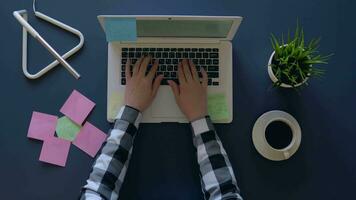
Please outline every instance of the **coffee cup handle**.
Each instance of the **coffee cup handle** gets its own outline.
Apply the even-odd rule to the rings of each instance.
[[[286,160],[287,159],[290,157],[290,153],[288,151],[284,151],[283,154]]]

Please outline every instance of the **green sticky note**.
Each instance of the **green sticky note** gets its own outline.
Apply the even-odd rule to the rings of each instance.
[[[81,128],[80,124],[79,126],[67,117],[65,116],[60,118],[59,117],[56,128],[56,132],[58,137],[64,139],[71,141],[73,141],[79,132]]]
[[[110,119],[114,119],[118,113],[118,112],[120,108],[123,104],[124,98],[123,93],[117,92],[118,91],[113,91],[109,99],[108,112],[108,118]]]
[[[208,112],[210,116],[213,121],[221,121],[228,120],[230,115],[225,95],[223,94],[209,94],[208,97]]]
[[[137,39],[136,23],[136,19],[134,18],[106,18],[104,23],[107,41],[109,42],[118,41],[136,41]]]

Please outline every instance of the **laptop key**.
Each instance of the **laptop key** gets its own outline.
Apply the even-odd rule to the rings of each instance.
[[[121,85],[126,85],[126,80],[127,79],[123,78],[121,80]]]
[[[196,48],[192,48],[191,51],[193,52],[197,52],[199,50]]]
[[[177,73],[175,72],[171,72],[171,76],[172,78],[176,78],[177,77]]]
[[[173,71],[173,65],[168,65],[167,67],[167,71]]]
[[[212,51],[215,52],[219,52],[219,49],[217,48],[213,48]]]
[[[157,48],[157,51],[163,51],[163,48]]]
[[[210,53],[209,56],[210,54],[210,58],[218,58],[218,53]]]
[[[136,48],[136,51],[142,51],[142,48]]]
[[[184,52],[182,56],[184,58],[188,58],[189,57],[187,52]]]
[[[213,61],[212,61],[214,65],[218,65],[219,64],[219,60],[217,59],[213,59]]]
[[[164,59],[159,59],[159,64],[164,64]]]
[[[212,60],[210,59],[206,59],[206,64],[208,65],[212,64]]]
[[[191,48],[184,48],[184,51],[191,51]]]
[[[125,71],[126,70],[126,66],[124,65],[121,66],[121,71]]]
[[[212,85],[212,79],[209,78],[208,81],[208,85]]]
[[[155,55],[156,58],[160,58],[162,55],[162,53],[160,52],[156,52]]]
[[[169,51],[171,49],[169,48],[164,48],[164,51]]]
[[[217,72],[209,72],[207,73],[209,78],[218,78],[219,77],[219,73]]]
[[[198,64],[198,59],[193,59],[192,61],[195,65]]]
[[[177,48],[179,49],[176,51],[181,52],[185,49],[181,48]]]
[[[201,68],[203,68],[206,72],[207,70],[207,66],[201,66]]]
[[[170,48],[170,51],[174,51],[173,52],[177,51],[177,48]]]
[[[189,53],[189,58],[195,58],[195,53]]]
[[[136,58],[140,58],[142,54],[141,52],[136,52],[135,55]]]
[[[150,48],[149,51],[156,51],[156,48]]]
[[[165,62],[167,64],[171,64],[172,62],[172,60],[170,59],[166,59]]]
[[[198,51],[200,52],[204,52],[204,48],[199,48]]]
[[[160,67],[160,71],[166,71],[166,65],[161,65]]]
[[[165,51],[162,55],[163,58],[168,58],[168,53],[166,52]]]
[[[135,48],[129,48],[129,51],[135,51]]]
[[[208,71],[219,71],[219,70],[218,66],[208,66]]]
[[[176,58],[182,58],[182,53],[178,52],[177,54],[176,52]]]
[[[169,54],[169,58],[175,58],[175,52],[170,52]]]
[[[163,79],[161,82],[161,85],[168,85],[167,79]]]
[[[219,85],[219,82],[213,82],[212,85],[217,86]]]
[[[174,59],[172,60],[173,64],[178,64],[178,59]]]
[[[211,52],[213,50],[210,48],[206,48],[205,51],[207,52]]]
[[[178,71],[178,66],[176,65],[174,65],[174,71]]]
[[[122,58],[127,58],[128,54],[127,52],[122,52],[122,55],[121,53]]]
[[[203,58],[208,58],[209,56],[209,54],[207,53],[203,53]]]
[[[196,58],[202,58],[202,53],[196,53]]]
[[[128,51],[128,48],[122,48],[123,53],[124,52]]]
[[[204,65],[205,64],[205,60],[204,59],[200,59],[199,62],[199,64]]]
[[[149,51],[149,48],[143,48],[143,51]]]
[[[164,72],[164,76],[165,78],[170,77],[170,73],[168,72]]]
[[[128,59],[123,58],[121,61],[122,64],[126,64],[127,60]]]

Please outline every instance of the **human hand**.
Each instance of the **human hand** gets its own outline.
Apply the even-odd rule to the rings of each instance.
[[[130,61],[128,60],[126,64],[125,77],[126,75],[126,85],[124,101],[125,105],[127,105],[137,109],[142,113],[151,104],[157,92],[163,77],[162,75],[156,77],[154,81],[153,80],[155,76],[156,72],[158,68],[158,60],[156,60],[153,66],[150,70],[148,74],[146,75],[147,68],[151,60],[151,57],[143,57],[136,61],[134,66],[132,76],[130,70]]]
[[[202,67],[202,83],[200,83],[198,73],[195,66],[190,59],[188,62],[185,58],[178,66],[178,71],[179,87],[176,82],[169,80],[168,82],[175,96],[176,101],[181,110],[185,115],[189,121],[193,121],[201,118],[207,116],[207,91],[208,79],[206,71]]]

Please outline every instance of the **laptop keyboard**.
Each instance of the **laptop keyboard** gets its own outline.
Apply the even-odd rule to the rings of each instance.
[[[131,72],[136,61],[143,56],[147,56],[149,55],[153,58],[151,63],[149,64],[148,69],[149,70],[156,59],[160,60],[159,61],[159,67],[155,75],[163,75],[164,79],[162,80],[161,85],[168,85],[167,80],[172,80],[178,82],[178,63],[183,59],[190,59],[195,65],[197,69],[200,79],[202,76],[201,71],[202,67],[207,72],[208,76],[208,85],[217,86],[219,85],[219,48],[151,48],[139,48],[122,48],[121,79],[121,84],[126,86],[125,71],[126,63],[128,59],[131,60],[131,64],[130,68]]]

